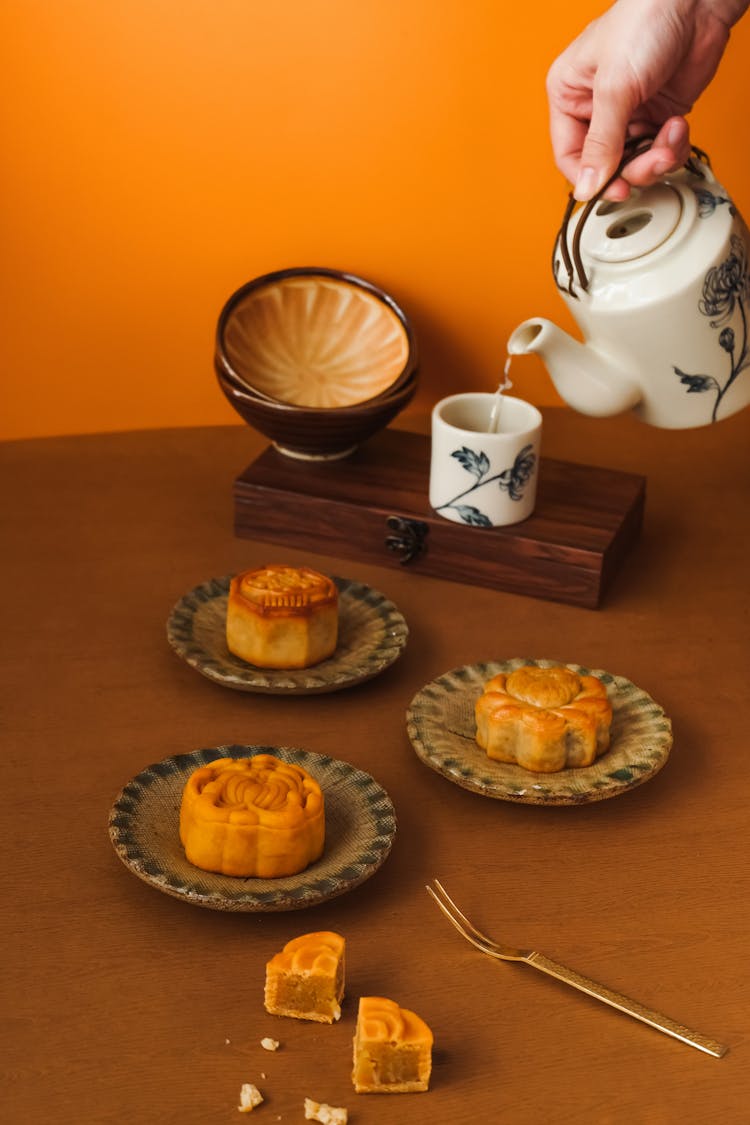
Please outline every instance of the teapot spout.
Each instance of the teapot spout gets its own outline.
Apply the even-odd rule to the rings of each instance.
[[[592,345],[579,342],[545,318],[534,318],[525,321],[515,329],[508,341],[507,352],[513,355],[535,353],[540,355],[560,395],[572,408],[581,413],[598,417],[610,416],[631,409],[641,400],[641,393],[638,383],[609,358],[596,350]]]

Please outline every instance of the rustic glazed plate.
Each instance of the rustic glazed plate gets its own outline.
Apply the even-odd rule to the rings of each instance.
[[[574,805],[598,801],[622,794],[652,778],[665,764],[672,746],[671,720],[651,697],[623,677],[573,664],[565,665],[579,674],[596,676],[605,685],[613,710],[610,747],[592,766],[543,774],[532,773],[517,765],[491,760],[475,741],[474,707],[486,681],[498,673],[508,673],[523,665],[550,666],[560,662],[518,658],[503,662],[480,663],[454,669],[426,685],[413,699],[407,713],[407,731],[417,755],[427,765],[461,787],[495,799],[538,805]]]
[[[226,644],[225,625],[230,576],[211,579],[190,591],[173,608],[167,623],[167,639],[176,653],[200,673],[223,686],[242,691],[271,694],[309,694],[331,692],[352,686],[374,677],[391,665],[401,653],[408,639],[408,628],[402,614],[384,595],[366,585],[344,578],[334,577],[339,593],[339,632],[337,648],[331,657],[307,669],[278,671],[258,668],[241,660],[229,652]]]
[[[227,912],[278,912],[314,906],[352,890],[373,875],[388,857],[396,831],[395,811],[388,795],[370,775],[343,761],[299,749],[262,746],[231,745],[205,749],[159,761],[142,771],[123,788],[110,811],[109,833],[117,855],[129,870],[154,888],[190,904]],[[221,757],[250,757],[266,753],[304,768],[320,783],[325,799],[326,837],[323,856],[299,875],[268,879],[233,877],[203,871],[187,862],[179,838],[179,813],[184,785],[195,770]]]

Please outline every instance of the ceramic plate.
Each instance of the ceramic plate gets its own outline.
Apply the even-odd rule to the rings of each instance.
[[[650,696],[622,677],[572,664],[566,666],[579,674],[596,676],[605,684],[613,710],[610,748],[590,767],[563,770],[550,774],[536,774],[516,765],[491,760],[475,741],[474,705],[486,681],[498,673],[508,673],[524,664],[548,667],[559,661],[518,659],[501,662],[490,662],[460,667],[439,677],[416,694],[407,712],[407,729],[414,749],[424,763],[458,785],[489,797],[521,803],[548,805],[574,805],[602,800],[622,794],[652,778],[666,762],[672,745],[671,721]]]
[[[397,826],[391,799],[371,776],[345,762],[295,748],[233,745],[205,749],[166,759],[146,768],[125,786],[112,807],[109,823],[110,836],[119,858],[134,874],[159,890],[194,905],[230,912],[267,912],[291,910],[317,905],[357,887],[377,871],[389,854]],[[272,754],[283,761],[301,765],[319,782],[324,793],[326,816],[326,838],[323,856],[299,875],[269,879],[233,877],[203,871],[187,862],[179,838],[179,813],[184,785],[193,771],[221,757],[251,757],[259,753]]]
[[[167,636],[170,644],[180,657],[206,677],[224,686],[243,691],[272,694],[310,694],[336,691],[370,679],[389,667],[400,655],[408,640],[408,627],[398,609],[382,594],[366,585],[344,578],[333,578],[339,590],[339,632],[337,648],[331,657],[308,669],[279,671],[258,668],[241,660],[230,653],[226,645],[225,624],[230,576],[211,579],[186,594],[174,607],[167,622]]]

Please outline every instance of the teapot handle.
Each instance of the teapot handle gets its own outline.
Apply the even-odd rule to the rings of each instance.
[[[621,174],[625,166],[648,149],[655,139],[655,134],[629,138],[625,143],[623,156],[616,170],[594,197],[584,205],[580,219],[576,226],[572,241],[569,246],[569,223],[578,202],[571,191],[558,235],[553,249],[553,275],[557,285],[577,300],[578,296],[574,289],[574,274],[577,274],[578,283],[583,291],[588,290],[588,279],[580,253],[580,242],[584,226],[589,216],[608,188]],[[691,145],[691,155],[683,166],[694,175],[702,179],[708,178],[713,181],[710,159],[706,153],[695,145]],[[567,285],[563,285],[558,278],[555,260],[558,247],[567,276]]]

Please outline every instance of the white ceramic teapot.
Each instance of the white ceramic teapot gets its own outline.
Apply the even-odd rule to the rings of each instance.
[[[750,404],[750,239],[745,225],[724,188],[715,180],[706,155],[695,148],[687,166],[651,187],[634,190],[625,202],[607,202],[599,196],[577,209],[572,196],[554,249],[554,277],[584,336],[583,344],[542,317],[525,321],[513,333],[507,345],[510,354],[539,353],[561,395],[576,411],[595,416],[608,416],[631,409],[647,423],[666,428],[688,428],[713,423]]]

